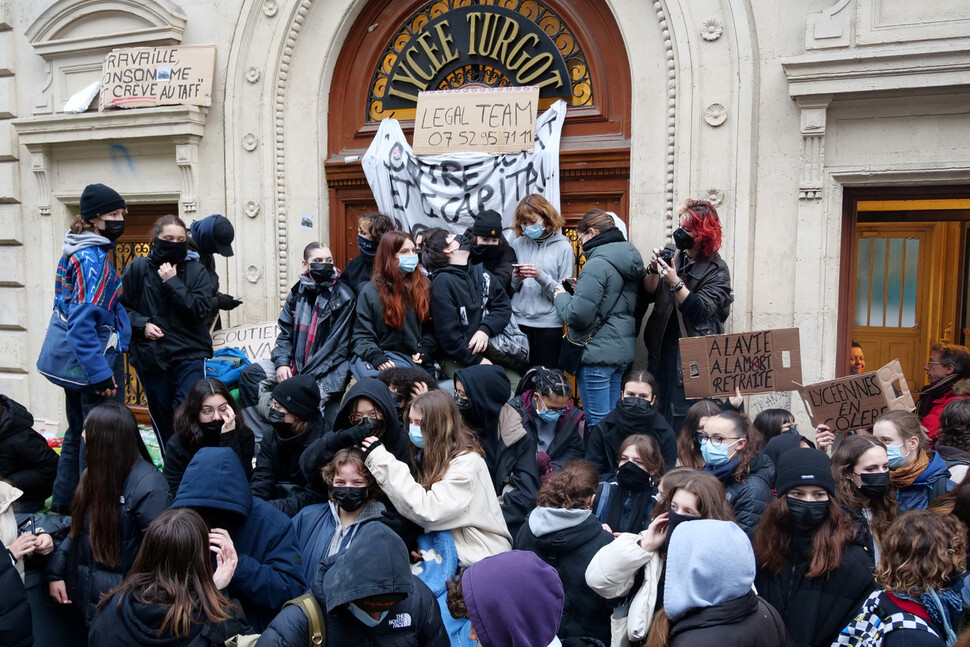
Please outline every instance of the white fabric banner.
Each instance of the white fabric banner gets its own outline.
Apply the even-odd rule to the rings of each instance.
[[[511,154],[492,155],[461,153],[418,157],[414,154],[397,120],[390,118],[382,120],[378,131],[362,160],[362,166],[380,211],[392,217],[399,228],[412,233],[431,227],[441,227],[460,234],[471,226],[475,214],[484,209],[493,209],[502,214],[504,227],[511,227],[515,209],[521,198],[534,193],[542,194],[558,211],[560,199],[559,174],[559,151],[562,128],[566,113],[566,103],[560,99],[537,118],[534,151]]]

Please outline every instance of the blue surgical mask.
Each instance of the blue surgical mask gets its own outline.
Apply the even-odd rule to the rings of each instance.
[[[416,448],[424,448],[425,442],[420,426],[413,424],[409,425],[408,435],[411,442]]]
[[[730,459],[728,451],[730,447],[741,441],[739,439],[728,445],[723,444],[715,446],[710,442],[703,443],[701,446],[701,453],[706,463],[715,467],[726,464]]]
[[[408,274],[414,271],[418,264],[418,255],[406,255],[404,256],[399,256],[398,259],[399,267],[401,271]]]
[[[541,222],[535,224],[529,225],[522,228],[523,233],[529,238],[534,240],[539,238],[544,233],[545,229]]]
[[[372,628],[377,626],[383,622],[389,612],[387,611],[382,612],[380,618],[375,620],[373,617],[352,603],[348,603],[348,609],[352,615],[365,625]]]
[[[901,445],[887,445],[888,464],[890,469],[896,469],[904,465],[909,454],[902,455],[901,450]]]

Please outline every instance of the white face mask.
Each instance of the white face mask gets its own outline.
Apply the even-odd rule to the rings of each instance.
[[[366,626],[371,627],[375,627],[382,623],[388,614],[388,611],[382,612],[379,618],[375,620],[371,615],[361,609],[353,603],[348,603],[348,609],[353,616]]]

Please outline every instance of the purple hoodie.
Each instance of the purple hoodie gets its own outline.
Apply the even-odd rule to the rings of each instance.
[[[542,561],[534,552],[513,550],[483,559],[465,570],[461,578],[463,596],[470,620],[482,647],[546,647],[554,640],[558,631],[564,603],[563,586],[555,569]]]

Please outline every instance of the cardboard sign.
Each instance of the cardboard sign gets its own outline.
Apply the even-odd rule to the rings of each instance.
[[[798,328],[791,328],[722,335],[683,338],[679,339],[685,395],[689,399],[734,396],[739,388],[742,395],[794,390],[801,379],[800,345]]]
[[[225,347],[234,347],[243,350],[250,361],[254,362],[270,358],[271,353],[275,346],[279,329],[276,321],[248,325],[244,325],[213,331],[212,336],[213,351]]]
[[[533,150],[540,88],[533,86],[526,87],[473,88],[419,93],[414,126],[414,154],[421,155],[462,152],[493,153],[512,153]]]
[[[215,62],[215,46],[199,46],[126,48],[114,50],[107,55],[103,64],[99,110],[103,111],[110,107],[130,108],[163,105],[187,105],[210,106]]]
[[[801,387],[797,389],[806,407],[813,425],[826,424],[835,432],[843,432],[871,427],[876,418],[888,410],[899,410],[914,411],[915,405],[899,361],[895,359],[878,370]],[[893,384],[898,381],[900,387],[898,395]]]

